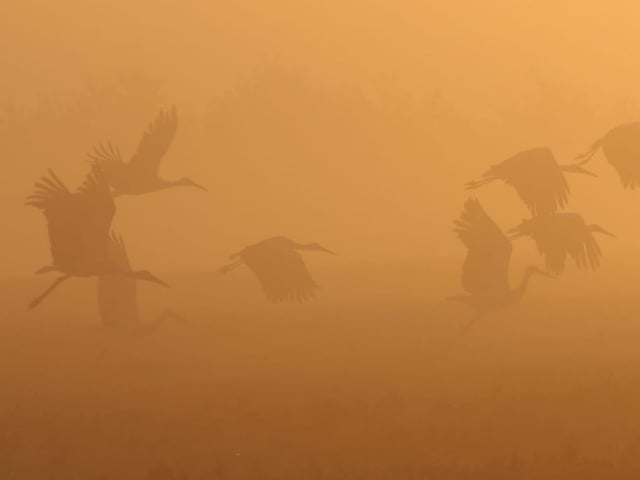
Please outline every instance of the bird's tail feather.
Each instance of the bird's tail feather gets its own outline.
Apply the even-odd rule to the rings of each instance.
[[[470,182],[465,183],[465,188],[468,190],[476,189],[489,183],[497,179],[494,177],[487,177],[489,178],[484,178],[480,180],[468,181]]]
[[[218,269],[218,273],[225,274],[233,270],[239,266],[242,262],[239,260],[232,263],[225,265],[224,265]]]

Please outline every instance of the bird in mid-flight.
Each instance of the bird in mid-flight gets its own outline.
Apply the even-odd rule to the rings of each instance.
[[[169,111],[161,110],[154,120],[150,124],[131,159],[125,164],[119,149],[111,144],[96,146],[93,152],[88,155],[90,161],[99,166],[103,170],[109,184],[113,190],[113,195],[139,195],[178,186],[187,186],[206,190],[203,186],[186,177],[176,180],[164,180],[158,174],[160,163],[170,147],[177,129],[177,113],[175,106]]]
[[[564,172],[579,173],[592,176],[596,175],[582,167],[583,162],[560,166],[557,162],[551,150],[545,146],[522,151],[498,164],[492,166],[485,172],[480,180],[468,182],[466,185],[467,189],[475,189],[494,181],[501,180],[514,187],[519,196],[533,215],[555,212],[565,207],[568,201],[570,191]]]
[[[137,280],[129,276],[111,273],[98,276],[97,295],[100,318],[103,327],[113,332],[129,334],[133,333],[148,334],[155,332],[162,322],[170,318],[182,321],[181,317],[171,310],[166,310],[151,323],[143,323],[138,309]],[[109,258],[124,272],[132,272],[130,260],[122,237],[112,232],[109,242]]]
[[[564,272],[566,257],[570,256],[574,261],[578,269],[590,269],[595,270],[600,264],[601,250],[593,233],[598,233],[614,237],[614,235],[598,225],[587,225],[582,216],[576,213],[557,213],[538,216],[523,221],[519,226],[509,231],[511,240],[523,237],[529,237],[535,241],[538,251],[544,256],[548,271],[556,275]]]
[[[528,267],[518,287],[514,289],[509,286],[509,278],[508,274],[512,251],[511,243],[505,234],[486,213],[477,199],[470,198],[466,202],[460,218],[454,222],[454,230],[468,250],[463,266],[462,275],[463,288],[469,295],[452,296],[448,299],[464,303],[474,308],[480,314],[506,307],[518,303],[522,298],[527,288],[530,277],[535,274],[551,277],[550,275],[535,266]]]
[[[47,221],[52,260],[52,264],[39,269],[36,273],[58,272],[63,274],[46,290],[29,305],[31,309],[36,306],[62,283],[72,277],[87,277],[112,273],[169,286],[147,271],[127,271],[111,259],[109,253],[109,233],[115,207],[107,182],[99,168],[95,165],[77,192],[71,192],[52,171],[35,184],[35,191],[27,199],[26,204],[42,211]]]
[[[297,301],[305,301],[313,297],[318,287],[312,278],[298,250],[317,251],[333,254],[335,253],[323,247],[317,243],[301,244],[282,236],[270,238],[246,247],[228,258],[234,262],[219,269],[220,273],[226,273],[243,264],[253,271],[257,277],[268,299],[274,302]]]
[[[582,163],[586,163],[602,148],[605,157],[618,173],[621,182],[624,189],[634,189],[640,185],[640,122],[630,122],[618,126],[610,130],[600,139],[592,144],[588,151],[576,158]]]

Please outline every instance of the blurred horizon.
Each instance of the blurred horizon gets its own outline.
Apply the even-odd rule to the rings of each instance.
[[[639,2],[496,0],[485,2],[429,0],[248,0],[232,2],[161,0],[24,0],[5,4],[0,32],[0,158],[5,169],[0,192],[0,216],[3,220],[0,281],[0,372],[5,393],[0,400],[0,475],[4,479],[196,480],[252,478],[269,479],[604,479],[640,478],[638,350],[640,303],[635,302],[640,229],[635,222],[640,192],[624,189],[615,170],[599,151],[586,166],[599,177],[565,172],[571,192],[565,212],[575,212],[617,236],[596,238],[603,253],[597,271],[579,270],[571,258],[561,278],[534,277],[520,304],[482,316],[467,332],[474,311],[449,297],[465,292],[460,278],[467,249],[452,230],[469,196],[477,197],[487,214],[506,232],[531,215],[513,188],[499,181],[469,192],[464,185],[519,151],[549,146],[559,165],[569,164],[615,126],[640,119]],[[23,204],[38,180],[50,169],[73,191],[88,174],[87,156],[98,144],[114,143],[127,161],[162,108],[177,107],[178,128],[158,174],[169,181],[187,178],[209,189],[177,188],[117,198],[113,230],[122,235],[133,269],[147,270],[173,287],[112,277],[114,290],[96,288],[96,278],[72,278],[33,311],[26,307],[55,277],[34,272],[52,261],[43,212]],[[271,303],[261,288],[260,275],[245,266],[223,277],[217,271],[235,251],[278,234],[302,243],[317,242],[338,255],[302,251],[309,275],[293,257],[297,294],[318,291],[307,303]],[[508,286],[518,286],[527,267],[546,263],[530,239],[514,240]],[[479,216],[475,246],[498,264],[509,248]],[[490,261],[471,272],[483,288]],[[158,329],[157,316],[169,309],[177,315]],[[282,260],[273,274],[274,283],[289,275]],[[171,137],[172,118],[161,127],[160,143]],[[516,289],[500,291],[506,303],[519,295]],[[589,243],[590,260],[597,259],[598,247]]]
[[[115,224],[130,245],[135,263],[161,269],[213,268],[235,250],[268,236],[283,234],[302,241],[319,241],[362,260],[392,262],[394,258],[425,258],[463,251],[449,228],[467,196],[462,184],[518,151],[540,145],[551,147],[560,163],[566,163],[617,124],[640,117],[640,94],[635,88],[640,72],[628,42],[637,35],[631,12],[640,8],[631,2],[603,3],[496,1],[490,3],[418,1],[244,2],[234,5],[203,2],[96,2],[31,0],[8,5],[8,26],[0,34],[7,66],[0,81],[0,96],[5,108],[0,117],[0,153],[13,175],[0,194],[0,214],[10,222],[1,259],[5,276],[33,270],[48,260],[41,217],[20,205],[36,179],[51,167],[72,190],[83,179],[86,154],[97,144],[112,140],[128,159],[146,127],[162,106],[178,105],[179,132],[160,169],[166,178],[188,175],[209,187],[209,193],[176,191],[158,193],[148,197],[119,199]],[[604,223],[620,237],[608,250],[632,252],[635,227],[625,220],[632,192],[622,190],[614,172],[599,155],[591,162],[600,179],[570,177],[573,195],[569,207],[595,223]],[[512,189],[495,185],[473,192],[504,229],[527,215]],[[152,210],[163,213],[164,222],[157,222]]]

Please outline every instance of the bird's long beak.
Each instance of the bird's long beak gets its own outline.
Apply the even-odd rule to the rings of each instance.
[[[575,168],[574,172],[579,173],[580,173],[594,177],[598,177],[598,175],[590,171],[579,165],[576,165]]]
[[[330,250],[323,247],[320,247],[319,250],[329,254],[336,255],[337,255],[336,253]]]
[[[204,191],[208,191],[209,190],[205,187],[199,184],[195,183],[193,183],[193,186],[196,188],[200,189]]]
[[[170,288],[170,285],[160,279],[156,277],[152,277],[148,280],[151,281],[167,288]]]
[[[609,236],[613,238],[618,238],[614,234],[608,231],[601,227],[598,226],[592,231],[596,232]]]

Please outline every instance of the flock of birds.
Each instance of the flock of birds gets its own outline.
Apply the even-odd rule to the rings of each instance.
[[[122,238],[110,229],[116,210],[114,198],[130,195],[142,195],[173,187],[184,186],[207,190],[189,178],[167,181],[158,175],[160,162],[169,149],[175,135],[178,123],[176,107],[169,111],[161,110],[145,132],[137,149],[128,162],[124,161],[119,149],[111,143],[97,147],[89,156],[90,170],[85,180],[76,191],[70,191],[52,170],[36,182],[34,192],[27,197],[26,204],[42,211],[47,222],[52,264],[37,270],[37,274],[56,272],[60,274],[46,290],[29,304],[29,308],[36,307],[65,281],[73,277],[98,277],[97,298],[102,324],[109,327],[134,327],[155,328],[160,321],[169,318],[180,318],[174,311],[166,311],[153,323],[145,326],[140,318],[137,300],[137,280],[145,281],[168,287],[169,285],[147,270],[133,270]],[[219,272],[226,273],[243,264],[255,273],[268,299],[275,302],[309,300],[317,288],[298,251],[311,250],[334,253],[316,243],[301,244],[284,237],[273,237],[249,246],[230,256],[231,263],[222,267]]]
[[[531,275],[536,274],[554,278],[563,272],[567,257],[571,257],[579,269],[598,268],[601,252],[594,233],[614,236],[599,225],[587,225],[580,214],[561,212],[567,205],[570,192],[565,173],[597,176],[583,167],[601,149],[609,162],[618,172],[624,188],[640,187],[640,121],[617,126],[592,145],[574,164],[558,165],[550,148],[536,148],[523,151],[488,169],[480,180],[469,182],[466,188],[475,189],[499,180],[513,187],[530,212],[531,217],[506,233],[489,217],[477,199],[469,198],[459,219],[455,223],[455,231],[468,250],[463,266],[462,283],[467,294],[450,298],[474,307],[478,315],[516,303],[524,296]],[[74,277],[98,277],[98,304],[102,323],[107,326],[142,325],[138,311],[136,283],[140,280],[167,287],[167,283],[146,270],[133,270],[122,238],[110,229],[116,211],[115,198],[130,195],[142,195],[177,186],[206,189],[189,178],[167,181],[158,175],[160,163],[170,147],[178,126],[176,107],[169,110],[161,110],[145,132],[135,152],[126,163],[118,148],[111,144],[97,146],[89,156],[90,171],[77,191],[70,191],[52,170],[39,180],[26,203],[42,211],[47,221],[52,263],[35,272],[39,274],[54,272],[61,274],[46,290],[29,304],[30,309],[37,306],[67,279]],[[301,244],[284,237],[273,237],[246,247],[230,256],[231,263],[220,268],[220,273],[228,273],[243,264],[253,271],[268,299],[275,302],[309,300],[318,288],[298,251],[312,250],[334,254],[317,243]],[[546,270],[532,266],[527,269],[519,286],[511,289],[508,278],[513,239],[532,238],[546,262]],[[178,316],[173,311],[166,311],[157,320]]]
[[[449,298],[474,307],[478,315],[518,303],[525,293],[530,278],[534,273],[555,279],[564,271],[567,257],[572,258],[578,269],[597,269],[600,263],[601,251],[594,234],[614,235],[600,226],[586,223],[581,214],[560,212],[567,206],[570,190],[564,173],[575,173],[597,177],[583,166],[601,149],[608,162],[617,170],[623,187],[633,189],[640,185],[640,121],[617,126],[592,145],[587,152],[577,157],[575,164],[559,165],[550,149],[545,147],[533,148],[518,153],[498,164],[491,166],[480,179],[466,183],[467,189],[475,189],[499,180],[513,187],[530,212],[530,218],[505,233],[486,213],[477,199],[469,198],[459,219],[455,223],[455,231],[468,250],[463,267],[462,282],[467,294]],[[533,266],[528,267],[518,287],[511,289],[508,279],[509,266],[512,252],[512,240],[527,237],[534,241],[546,264],[546,270]]]

